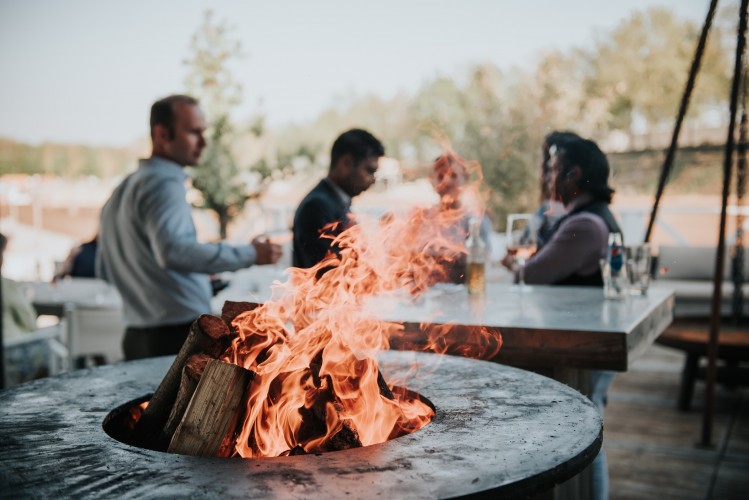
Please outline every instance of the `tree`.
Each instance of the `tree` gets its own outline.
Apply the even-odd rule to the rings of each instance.
[[[214,211],[218,217],[220,238],[226,238],[228,223],[241,212],[249,196],[240,174],[241,170],[233,150],[237,135],[236,128],[232,121],[231,113],[242,101],[242,86],[234,80],[228,64],[242,55],[240,42],[232,39],[229,27],[224,21],[214,23],[212,11],[205,12],[204,22],[193,36],[190,46],[191,55],[185,62],[189,69],[186,84],[188,93],[200,99],[208,124],[208,144],[193,177],[193,185],[202,195],[198,207]]]
[[[495,67],[487,64],[472,68],[464,85],[460,85],[453,79],[439,78],[426,85],[414,98],[409,115],[413,117],[412,129],[421,132],[412,145],[415,150],[421,152],[425,160],[430,161],[437,157],[442,139],[465,159],[479,163],[482,170],[488,211],[492,214],[497,226],[502,228],[509,211],[520,211],[533,207],[537,192],[534,181],[537,174],[533,155],[538,147],[533,141],[530,131],[534,115],[532,106],[527,106],[528,100],[518,103],[513,101],[525,84],[512,81],[520,76],[507,77]]]
[[[589,99],[603,99],[607,105],[606,128],[619,129],[631,134],[635,117],[640,116],[648,129],[672,122],[679,104],[699,33],[699,28],[689,21],[678,21],[669,10],[662,8],[652,8],[646,11],[637,11],[613,30],[599,37],[592,52],[588,54],[590,69],[586,84]],[[692,109],[697,111],[715,97],[715,91],[722,86],[718,75],[725,74],[727,60],[721,52],[720,37],[715,35],[715,29],[712,38],[716,40],[708,46],[704,58],[706,64],[702,72],[712,75],[704,91],[693,96]]]

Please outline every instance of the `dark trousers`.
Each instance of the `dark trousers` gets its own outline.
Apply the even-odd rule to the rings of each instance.
[[[190,326],[193,322],[191,321],[187,323],[175,325],[168,325],[144,328],[137,328],[129,327],[126,329],[123,341],[123,349],[126,360],[131,360],[152,357],[177,354],[181,348],[189,333]]]

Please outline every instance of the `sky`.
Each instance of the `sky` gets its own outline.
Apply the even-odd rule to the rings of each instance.
[[[386,99],[400,91],[413,92],[432,77],[458,75],[473,64],[491,62],[504,69],[534,65],[544,51],[590,46],[596,33],[613,28],[635,10],[665,5],[680,18],[703,24],[709,0],[619,0],[615,2],[596,0],[317,0],[311,1],[271,0],[139,0],[117,1],[83,0],[1,0],[0,5],[0,136],[30,143],[53,142],[126,147],[147,135],[149,107],[155,99],[184,90],[190,39],[202,23],[205,10],[212,9],[216,20],[226,19],[233,28],[232,35],[241,41],[245,57],[231,67],[235,78],[244,88],[244,101],[234,117],[241,120],[261,111],[271,125],[307,121],[345,96],[373,93]]]

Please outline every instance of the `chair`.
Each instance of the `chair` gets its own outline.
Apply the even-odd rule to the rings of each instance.
[[[5,387],[7,387],[32,380],[61,373],[69,367],[69,351],[63,343],[65,333],[62,323],[41,328],[32,333],[24,334],[8,339],[4,339],[3,343],[6,359]]]
[[[707,357],[709,340],[710,322],[709,318],[697,319],[679,318],[668,329],[655,340],[659,344],[684,351],[686,355],[677,403],[677,407],[682,411],[690,410],[696,381],[700,378],[704,379],[704,370],[700,365],[700,359]],[[749,360],[749,332],[744,325],[740,326],[728,324],[723,324],[720,329],[717,356],[718,363],[717,370],[717,381],[727,386],[749,385],[749,369],[746,365]]]
[[[65,307],[63,322],[65,328],[70,355],[69,364],[71,369],[117,362],[123,360],[122,341],[125,329],[123,314],[121,308],[89,306],[85,305],[68,303]]]

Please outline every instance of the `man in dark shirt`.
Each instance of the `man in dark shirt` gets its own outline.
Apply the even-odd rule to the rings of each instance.
[[[378,167],[378,159],[384,155],[384,148],[380,141],[367,131],[359,129],[352,129],[340,135],[333,144],[329,173],[301,202],[295,214],[293,226],[293,266],[303,268],[310,268],[320,262],[329,251],[337,251],[332,246],[332,239],[325,237],[320,237],[324,234],[334,236],[346,229],[350,224],[348,217],[352,198],[367,190],[375,181],[374,176]],[[335,227],[329,226],[336,223]]]

